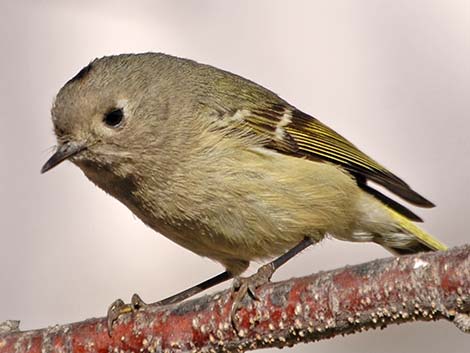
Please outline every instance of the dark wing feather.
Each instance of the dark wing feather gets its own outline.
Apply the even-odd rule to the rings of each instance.
[[[244,114],[244,120],[251,131],[268,139],[267,147],[295,156],[308,158],[316,161],[320,160],[327,161],[340,165],[357,179],[359,186],[402,214],[419,222],[420,218],[404,207],[377,191],[366,185],[367,180],[376,182],[403,199],[415,205],[423,207],[434,207],[432,203],[411,189],[409,185],[362,152],[350,142],[318,120],[290,106],[275,103],[272,107],[249,111]]]

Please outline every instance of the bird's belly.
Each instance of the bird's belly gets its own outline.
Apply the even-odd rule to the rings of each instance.
[[[202,256],[208,257],[225,264],[234,260],[251,261],[272,258],[281,254],[293,247],[305,237],[311,237],[317,241],[321,240],[327,233],[336,234],[348,234],[355,217],[355,201],[358,194],[358,188],[350,176],[333,166],[287,157],[286,162],[277,160],[270,164],[270,168],[264,168],[248,163],[242,163],[229,172],[223,170],[207,179],[208,173],[204,173],[205,178],[199,178],[206,183],[193,189],[205,191],[196,195],[186,194],[187,206],[180,207],[186,211],[181,218],[170,222],[157,219],[144,221],[159,232],[180,245]],[[242,165],[247,169],[239,169]],[[254,162],[252,157],[248,162]]]
[[[154,179],[137,182],[135,178],[128,179],[129,188],[109,188],[109,180],[94,178],[92,171],[86,171],[87,176],[125,204],[147,225],[176,243],[200,255],[216,260],[229,268],[231,264],[271,258],[287,251],[307,236],[319,240],[327,234],[348,234],[355,220],[355,204],[359,189],[350,176],[334,166],[281,155],[273,157],[244,152],[222,162],[218,161],[206,166],[201,164],[187,168],[190,172],[180,172],[182,180],[164,188],[154,184]],[[178,185],[185,185],[179,190]]]

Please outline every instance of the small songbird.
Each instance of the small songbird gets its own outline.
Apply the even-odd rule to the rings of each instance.
[[[94,60],[65,84],[58,94],[52,108],[52,118],[58,143],[57,150],[42,168],[43,173],[67,159],[77,165],[91,181],[123,203],[148,226],[185,248],[221,263],[227,271],[159,303],[173,303],[244,272],[251,261],[278,258],[263,267],[254,280],[241,283],[240,290],[242,294],[270,278],[275,269],[304,248],[323,239],[328,234],[338,239],[356,242],[374,242],[397,254],[447,249],[444,245],[415,225],[421,219],[407,208],[374,188],[373,183],[378,184],[408,203],[422,207],[434,207],[432,203],[415,192],[403,181],[320,121],[296,108],[265,88],[234,74],[189,60],[158,53],[111,55]],[[110,325],[119,314],[144,305],[136,295],[131,306],[118,301],[110,309]]]

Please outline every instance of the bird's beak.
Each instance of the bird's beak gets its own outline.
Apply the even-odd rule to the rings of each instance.
[[[43,166],[41,169],[41,173],[45,173],[59,164],[65,160],[77,154],[85,149],[86,145],[74,142],[68,142],[59,146],[56,151]]]

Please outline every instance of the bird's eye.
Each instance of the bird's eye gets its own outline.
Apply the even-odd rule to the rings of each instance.
[[[123,121],[124,115],[123,110],[119,108],[118,109],[114,109],[105,114],[104,118],[103,120],[105,124],[111,127],[118,127],[121,123]]]

